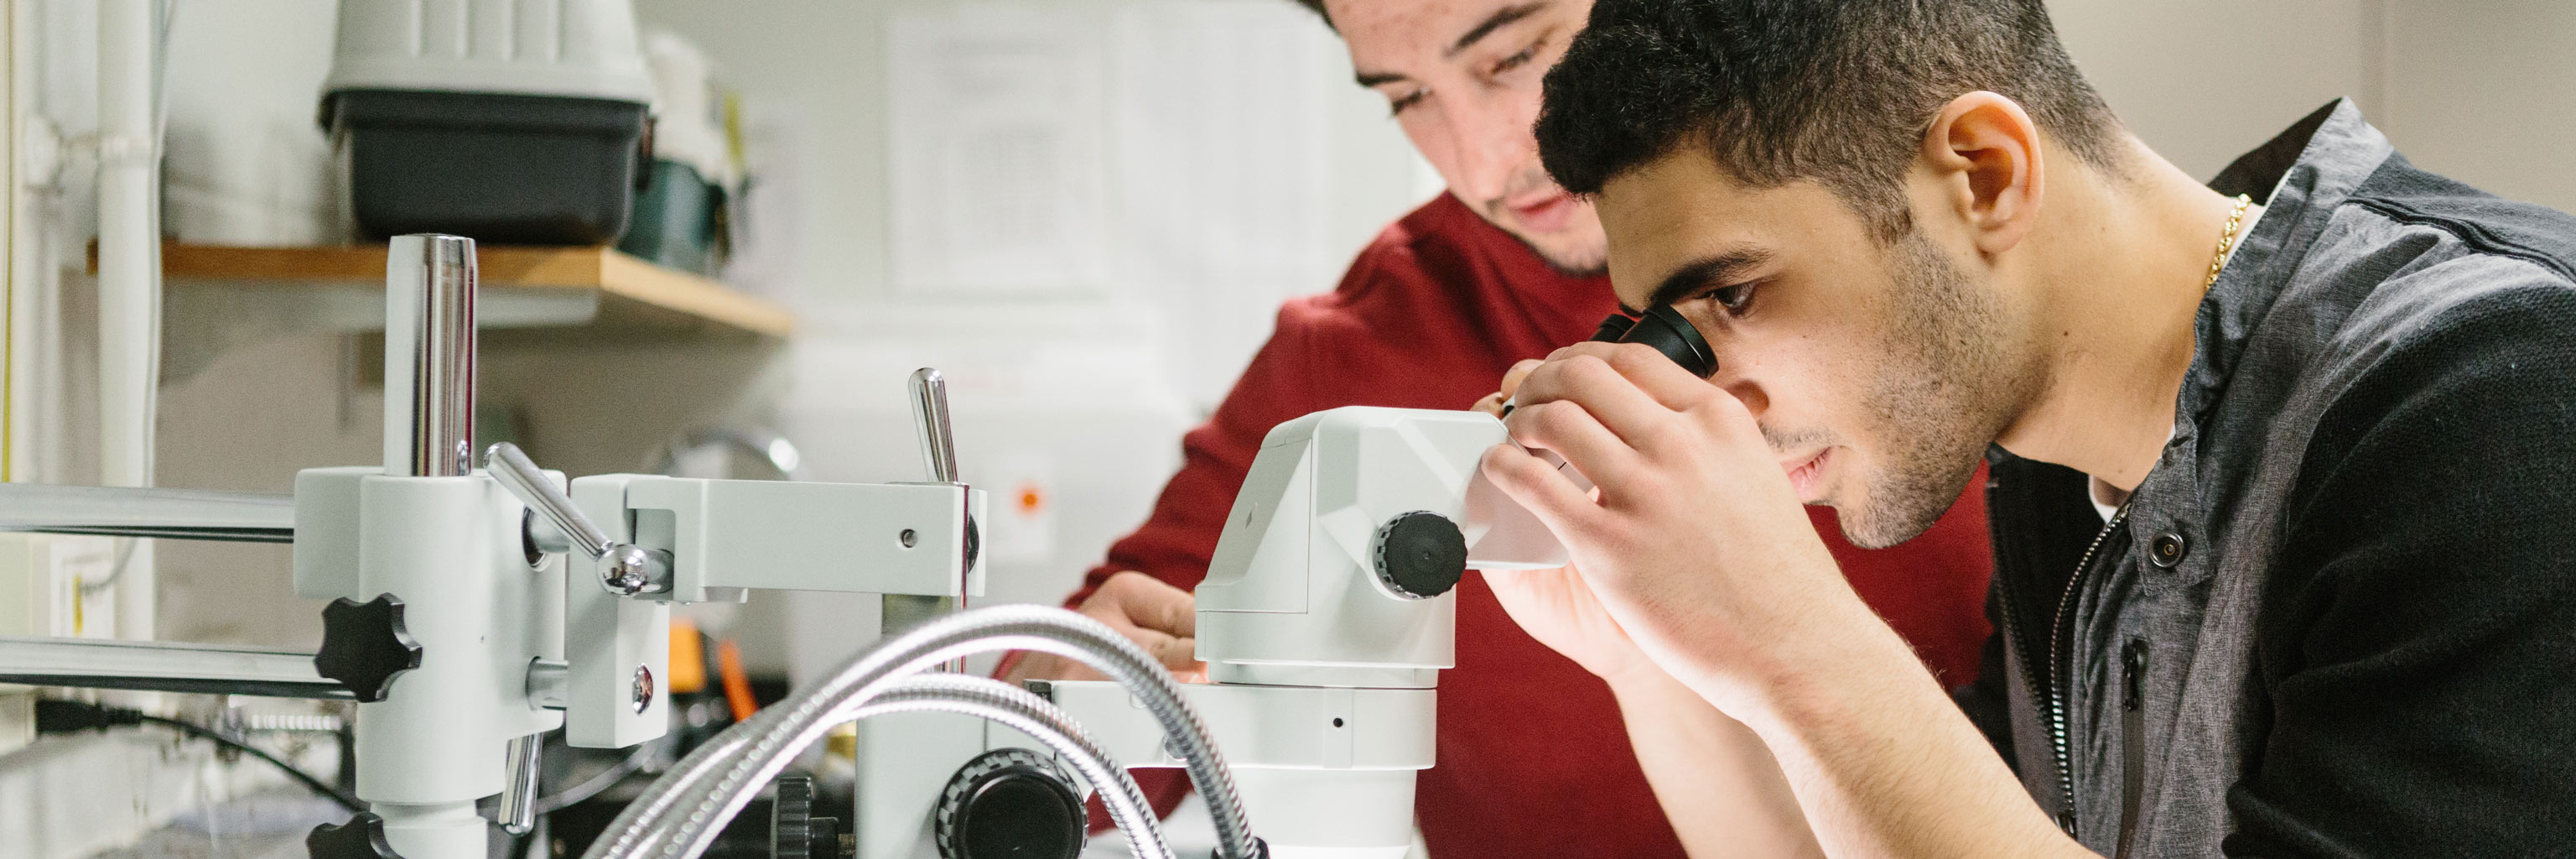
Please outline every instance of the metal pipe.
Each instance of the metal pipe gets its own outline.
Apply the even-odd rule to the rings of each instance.
[[[531,706],[540,708],[560,711],[566,709],[566,690],[569,680],[569,668],[567,663],[559,660],[536,659],[531,661],[523,689]]]
[[[387,267],[386,408],[384,455],[388,474],[408,476],[461,476],[471,472],[476,373],[475,300],[478,277],[473,239],[424,233],[395,237],[390,242]]]
[[[0,637],[0,682],[34,685],[171,692],[349,700],[355,696],[340,682],[319,676],[310,653],[185,644],[119,642],[106,640]]]
[[[140,488],[0,484],[0,531],[10,531],[277,543],[292,542],[294,529],[294,507],[291,495]]]
[[[358,793],[384,821],[385,838],[394,852],[416,859],[463,859],[485,855],[488,823],[476,813],[476,799],[512,778],[492,757],[490,713],[471,712],[503,677],[479,654],[495,630],[488,595],[497,583],[462,535],[480,511],[444,499],[439,480],[395,480],[369,495],[359,571],[361,591],[401,593],[406,600],[406,624],[427,655],[403,688],[384,701],[359,704],[355,727]],[[387,256],[383,474],[398,478],[455,478],[471,474],[476,372],[476,265],[473,240],[444,234],[394,236]]]
[[[542,734],[516,736],[510,740],[506,749],[509,777],[498,800],[499,823],[503,830],[513,836],[527,834],[533,827],[541,762]]]
[[[98,333],[100,483],[111,486],[148,487],[154,480],[153,447],[158,376],[161,275],[159,252],[159,136],[155,113],[155,18],[153,0],[111,0],[98,4]],[[126,638],[149,639],[152,635],[155,590],[152,545],[144,542],[129,551],[116,595],[117,633]]]

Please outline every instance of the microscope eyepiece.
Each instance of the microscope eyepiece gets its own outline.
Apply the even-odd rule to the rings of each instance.
[[[1636,319],[1623,313],[1613,313],[1605,318],[1599,325],[1590,340],[1596,342],[1618,342],[1636,323]]]
[[[1710,378],[1718,368],[1711,348],[1690,322],[1669,305],[1659,305],[1636,317],[1614,313],[1605,318],[1596,329],[1591,342],[1640,343],[1649,346],[1700,378]],[[1517,397],[1502,404],[1499,416],[1508,417],[1517,407]]]
[[[1635,319],[1615,313],[1601,323],[1592,340],[1648,345],[1699,377],[1708,378],[1717,370],[1717,362],[1709,345],[1690,322],[1669,305],[1657,305]]]

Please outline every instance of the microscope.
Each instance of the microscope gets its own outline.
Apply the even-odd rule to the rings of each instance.
[[[1242,805],[1273,858],[1398,859],[1411,846],[1416,772],[1435,764],[1435,685],[1439,670],[1454,665],[1454,587],[1466,570],[1555,569],[1568,561],[1554,534],[1480,475],[1483,453],[1509,439],[1500,421],[1481,412],[1345,407],[1311,414],[1276,426],[1264,439],[1237,497],[1196,598],[1197,657],[1208,664],[1209,683],[1179,686],[1224,749]],[[1005,730],[941,724],[933,718],[892,726],[860,761],[858,856],[862,859],[977,859],[1003,855],[1073,857],[1083,824],[1078,788]],[[1118,682],[1032,680],[1029,686],[1083,724],[1128,768],[1181,766],[1157,724]],[[1645,344],[1703,378],[1715,371],[1714,353],[1687,320],[1667,305],[1637,316],[1611,316],[1594,339]]]

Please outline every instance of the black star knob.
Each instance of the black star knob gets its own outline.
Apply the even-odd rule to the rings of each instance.
[[[1374,566],[1379,579],[1389,590],[1408,599],[1430,599],[1446,593],[1458,583],[1466,569],[1467,549],[1461,530],[1447,518],[1429,511],[1414,511],[1393,516],[1379,527],[1373,541]]]
[[[360,702],[379,702],[386,698],[385,688],[396,674],[421,666],[422,648],[407,632],[403,623],[404,603],[390,594],[382,594],[362,604],[344,597],[335,600],[323,610],[325,629],[322,645],[314,660],[317,672],[348,687]]]
[[[370,812],[358,812],[348,823],[340,825],[322,824],[307,835],[306,842],[309,859],[403,859],[391,847],[385,835],[382,819]]]

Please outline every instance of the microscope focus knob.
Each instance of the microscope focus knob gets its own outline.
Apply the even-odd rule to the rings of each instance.
[[[940,856],[944,859],[1074,859],[1081,853],[1088,820],[1082,796],[1067,777],[1045,758],[1027,749],[1009,748],[986,752],[959,768],[943,790],[934,817],[934,835]]]
[[[386,699],[386,687],[395,675],[421,666],[422,648],[408,633],[404,623],[404,603],[390,594],[381,594],[364,604],[342,596],[323,609],[324,638],[314,660],[316,672],[349,688],[359,702],[378,702]]]
[[[1467,550],[1462,531],[1448,518],[1429,511],[1411,511],[1390,518],[1378,528],[1373,541],[1374,568],[1380,583],[1397,596],[1409,599],[1432,599],[1448,592],[1459,582],[1466,568]]]
[[[776,781],[772,810],[772,859],[843,859],[844,854],[838,818],[812,814],[816,793],[812,775],[797,774],[780,776]]]

